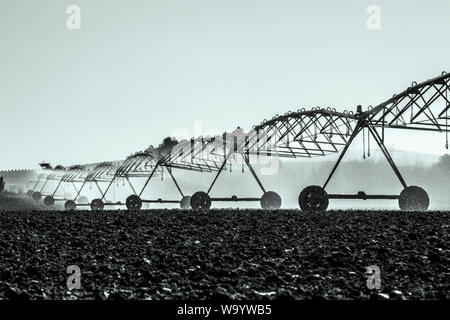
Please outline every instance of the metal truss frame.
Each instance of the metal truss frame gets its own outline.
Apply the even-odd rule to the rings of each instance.
[[[297,111],[275,116],[269,120],[265,120],[246,134],[238,130],[232,133],[230,140],[228,134],[212,137],[201,137],[181,142],[163,157],[150,152],[141,152],[129,157],[121,163],[113,173],[97,168],[87,174],[74,200],[75,202],[87,181],[94,181],[99,189],[101,197],[90,204],[92,209],[103,209],[103,202],[112,184],[119,179],[125,179],[134,193],[126,201],[127,208],[139,209],[143,202],[154,203],[184,203],[188,200],[194,208],[209,209],[212,201],[259,201],[270,209],[281,205],[281,198],[272,191],[267,191],[250,163],[250,156],[257,155],[273,156],[283,158],[307,158],[330,155],[342,151],[323,186],[309,186],[299,196],[300,207],[308,209],[322,209],[328,207],[328,199],[398,199],[401,208],[409,208],[414,201],[413,197],[421,197],[422,207],[428,207],[428,197],[425,191],[415,186],[408,186],[402,176],[384,143],[385,129],[397,129],[442,132],[447,136],[445,146],[448,150],[448,142],[450,102],[450,74],[444,73],[442,75],[418,84],[414,81],[409,88],[378,105],[363,112],[360,105],[355,113],[349,111],[339,112],[331,108],[314,108],[310,110],[301,109]],[[365,131],[376,142],[404,189],[401,195],[368,195],[361,191],[356,194],[327,194],[325,189],[339,166],[354,138]],[[262,197],[239,198],[235,196],[210,198],[209,194],[221,174],[232,167],[231,157],[241,156],[244,161],[241,167],[247,166],[262,192]],[[200,172],[216,172],[214,178],[206,192],[197,192],[191,198],[183,193],[173,174],[173,169],[179,169]],[[142,200],[141,198],[152,178],[163,175],[164,170],[168,172],[183,200]],[[41,194],[49,180],[60,180],[53,197],[61,183],[79,181],[80,176],[67,173],[62,175],[59,169],[39,174],[33,189],[34,193],[43,180]],[[129,179],[137,177],[146,178],[142,189],[136,189]],[[98,181],[108,182],[106,189],[102,190],[98,185]]]
[[[299,204],[307,209],[319,208],[324,210],[328,205],[328,199],[398,199],[401,210],[426,210],[429,205],[429,199],[426,191],[417,186],[411,186],[406,183],[384,143],[385,129],[399,129],[429,131],[445,133],[446,137],[445,148],[448,149],[449,116],[450,102],[448,97],[450,90],[450,75],[444,72],[442,75],[418,84],[414,82],[403,92],[394,96],[390,99],[364,112],[360,105],[354,117],[358,122],[352,134],[322,187],[318,189],[313,186],[304,189],[304,193],[299,195]],[[365,128],[368,132],[368,140],[370,135],[375,141],[404,189],[399,195],[388,195],[384,194],[368,195],[362,191],[355,194],[328,194],[325,190],[341,161],[355,137],[362,132]]]

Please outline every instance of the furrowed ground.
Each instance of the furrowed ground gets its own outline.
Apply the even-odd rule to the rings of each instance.
[[[136,212],[120,211],[91,212],[27,211],[0,211],[0,299],[207,299],[211,298],[250,299],[294,298],[299,299],[321,298],[334,299],[383,299],[390,298],[413,299],[446,299],[450,297],[449,243],[448,230],[450,213],[446,212],[332,211],[321,213],[308,213],[292,210],[267,211],[242,210],[211,210],[205,213],[175,210],[156,210]],[[376,292],[367,288],[366,267],[377,264],[381,270],[381,290]],[[81,289],[68,291],[66,282],[69,275],[65,272],[70,264],[81,267]]]

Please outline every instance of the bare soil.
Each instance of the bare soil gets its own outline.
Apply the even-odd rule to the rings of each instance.
[[[266,211],[242,210],[211,210],[207,212],[172,210],[154,210],[137,212],[121,211],[92,212],[88,211],[0,211],[0,299],[281,299],[450,299],[449,241],[448,232],[450,212],[334,211],[306,213],[295,210]],[[366,268],[375,264],[381,268],[381,290],[368,290]],[[81,268],[81,289],[68,291],[66,284],[68,276],[66,271],[71,264]]]

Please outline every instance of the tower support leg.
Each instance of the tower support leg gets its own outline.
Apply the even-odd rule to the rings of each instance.
[[[172,169],[168,167],[165,167],[173,181],[177,189],[181,195],[183,198],[184,196],[184,195],[181,189],[172,172]]]
[[[222,164],[212,182],[206,193],[209,194],[216,181],[221,173],[225,167],[227,162],[234,152],[234,150],[230,150],[230,151],[225,158]]]
[[[52,197],[54,197],[62,182],[62,178],[58,183],[58,184],[52,195]]]
[[[147,179],[145,183],[138,196],[141,197],[142,194],[150,181],[160,164],[159,160],[154,167],[151,173]]]
[[[267,192],[266,191],[262,183],[251,165],[248,157],[243,153],[241,154],[243,158],[246,163],[247,166],[252,174],[254,178],[257,182],[263,193]]]
[[[129,178],[130,177],[126,177],[126,180],[130,186],[130,187],[132,190],[134,194],[138,194],[137,193]]]
[[[402,185],[406,189],[407,185],[390,154],[384,144],[382,139],[374,127],[369,122],[367,125],[369,131],[374,138],[382,152],[385,157]]]
[[[107,193],[114,182],[117,176],[115,175],[114,175],[111,181],[107,187],[104,193],[101,194],[101,196],[102,196],[100,200],[102,200],[103,201]]]
[[[77,192],[76,196],[73,201],[76,201],[80,195],[80,194],[84,187],[87,181],[87,180],[86,178],[83,182],[83,183],[81,187]]]
[[[338,159],[332,169],[329,175],[322,188],[325,189],[332,177],[335,172],[341,161],[354,139],[362,129],[363,127],[362,123],[358,121],[358,123],[355,128],[355,129],[350,137],[348,142],[345,146]]]

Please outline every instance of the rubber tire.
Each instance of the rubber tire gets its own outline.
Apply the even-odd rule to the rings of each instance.
[[[281,198],[276,192],[270,191],[266,191],[261,198],[260,203],[262,209],[269,210],[275,210],[280,208],[281,206]]]
[[[34,192],[32,196],[32,198],[36,201],[40,201],[42,197],[42,194],[39,192]]]
[[[100,199],[95,199],[91,202],[90,206],[92,211],[103,211],[104,207],[104,204],[102,200]]]
[[[130,195],[126,200],[126,206],[128,210],[133,211],[139,211],[142,207],[142,201],[140,197],[136,195]]]
[[[417,186],[408,186],[400,193],[399,206],[402,211],[425,211],[428,209],[430,201],[428,196],[425,190]]]
[[[184,210],[192,209],[191,208],[191,198],[193,197],[189,196],[183,196],[183,197],[180,202],[180,208]]]
[[[44,199],[44,204],[49,207],[54,205],[55,203],[55,201],[53,197],[51,196],[46,196]]]
[[[209,210],[211,206],[211,199],[209,195],[205,192],[200,191],[195,193],[191,196],[190,204],[193,210]]]
[[[307,187],[303,189],[299,196],[298,200],[300,208],[304,211],[325,211],[328,207],[329,201],[327,192],[320,186],[313,185]]]
[[[72,211],[76,210],[77,205],[76,205],[75,201],[71,200],[67,200],[69,201],[66,201],[64,207],[66,211]]]

